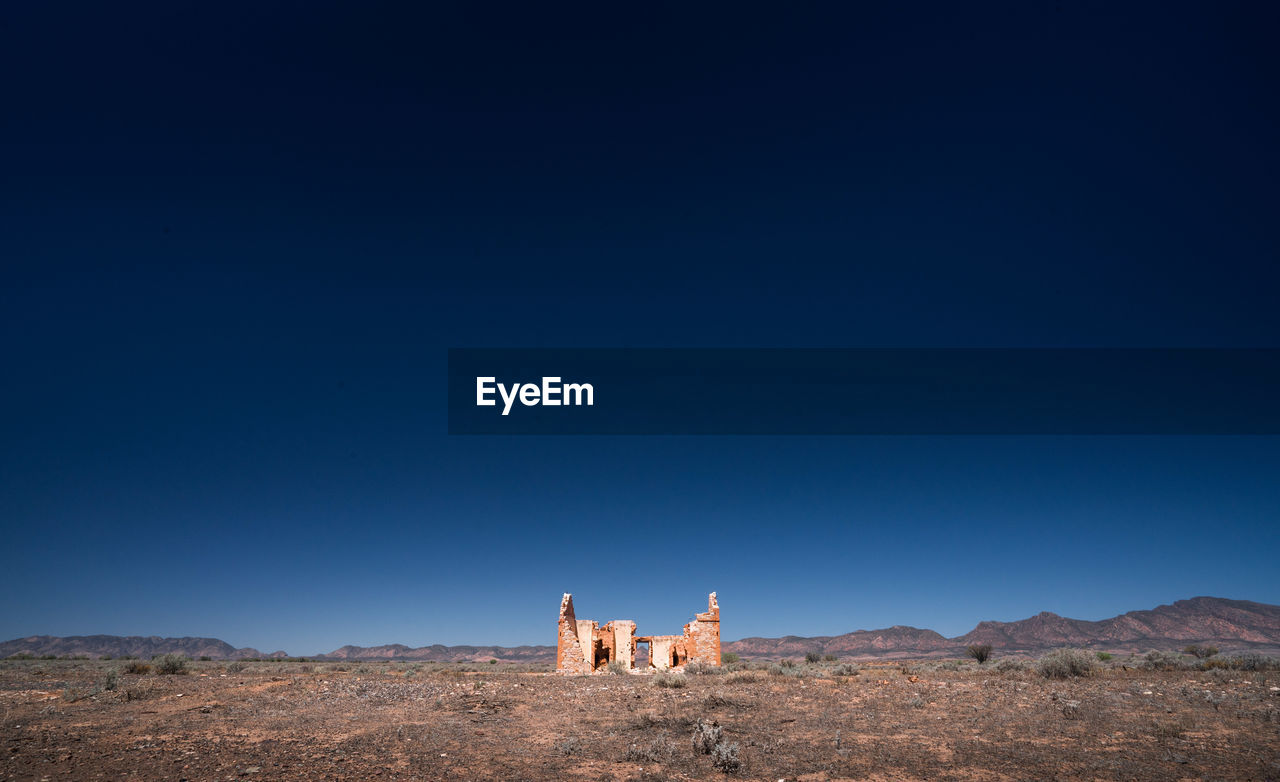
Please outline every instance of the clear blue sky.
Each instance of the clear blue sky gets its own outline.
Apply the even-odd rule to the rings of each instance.
[[[509,438],[445,436],[445,349],[469,346],[987,346],[1280,347],[1276,60],[1271,7],[1011,5],[982,12],[812,9],[797,17],[655,8],[551,19],[534,10],[426,12],[388,5],[179,9],[161,3],[148,10],[17,8],[0,50],[6,117],[0,133],[8,161],[0,187],[1,525],[0,637],[102,633],[217,636],[233,644],[312,655],[348,643],[548,643],[561,591],[574,591],[580,614],[674,632],[718,590],[727,636],[827,634],[906,623],[959,635],[981,619],[1017,619],[1044,610],[1090,619],[1202,594],[1279,603],[1280,442],[1270,437]]]

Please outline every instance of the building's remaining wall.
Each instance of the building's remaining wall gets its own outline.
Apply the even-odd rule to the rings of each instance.
[[[711,665],[719,665],[721,660],[720,639],[720,614],[716,595],[713,591],[709,596],[707,612],[697,614],[693,622],[685,626],[685,644],[688,661]]]
[[[614,620],[605,626],[612,631],[604,636],[612,641],[613,648],[611,654],[611,660],[620,663],[628,669],[634,669],[635,651],[634,633],[636,625],[634,621],[620,620]]]
[[[658,670],[665,670],[676,664],[676,652],[675,647],[681,636],[652,636],[650,640],[650,665]]]
[[[596,666],[596,622],[592,620],[576,620],[577,632],[580,646],[582,650],[585,665],[588,671],[593,671]]]
[[[588,665],[579,639],[578,626],[575,616],[571,594],[565,592],[561,604],[558,624],[557,671],[564,673],[590,673],[592,669]]]
[[[614,620],[601,627],[593,620],[576,620],[571,594],[565,593],[562,599],[558,625],[557,671],[561,673],[589,673],[606,668],[609,662],[617,662],[634,671],[637,640],[649,643],[649,666],[661,670],[682,666],[691,661],[711,665],[720,665],[720,614],[715,592],[710,594],[707,612],[695,614],[695,620],[684,626],[684,634],[676,636],[635,636],[636,623],[628,620]]]

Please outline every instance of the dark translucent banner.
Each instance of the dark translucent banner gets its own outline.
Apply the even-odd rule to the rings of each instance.
[[[449,351],[449,430],[451,434],[1070,434],[1280,434],[1280,349],[454,349]]]

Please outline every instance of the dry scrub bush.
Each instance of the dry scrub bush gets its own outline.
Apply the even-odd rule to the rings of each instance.
[[[966,652],[968,656],[976,660],[979,664],[983,664],[991,657],[993,649],[992,645],[988,644],[974,644],[967,647]]]
[[[661,673],[654,677],[654,684],[660,688],[683,688],[687,686],[687,682],[683,676],[676,674]]]
[[[181,655],[170,653],[153,659],[157,673],[165,675],[181,675],[188,673],[187,664],[187,658]]]
[[[768,673],[774,676],[797,678],[824,678],[829,675],[827,671],[818,666],[807,665],[797,665],[788,660],[784,660],[779,663],[768,666]]]
[[[675,745],[670,741],[662,737],[654,739],[647,747],[641,747],[634,743],[630,745],[625,754],[625,760],[632,762],[667,762],[673,758],[676,750]]]
[[[710,754],[715,745],[719,743],[722,736],[722,729],[716,721],[706,722],[700,719],[695,723],[692,742],[695,752],[703,754]]]
[[[96,691],[87,691],[72,687],[68,687],[63,690],[61,697],[68,702],[73,703],[90,697],[96,693]]]
[[[716,744],[711,751],[713,766],[724,773],[729,774],[736,773],[741,767],[741,762],[739,754],[739,746],[738,742]]]
[[[1186,732],[1194,728],[1194,722],[1190,716],[1183,716],[1177,719],[1165,721],[1157,720],[1153,721],[1153,736],[1159,740],[1181,739]]]
[[[1189,669],[1190,665],[1188,661],[1176,654],[1153,650],[1146,655],[1141,667],[1146,670],[1171,671]]]
[[[1269,671],[1280,670],[1280,658],[1268,656],[1256,653],[1248,653],[1228,659],[1228,667],[1233,670],[1250,671]]]
[[[581,741],[575,737],[570,737],[556,744],[556,750],[560,755],[571,756],[580,753],[583,747]]]
[[[1097,666],[1096,656],[1082,649],[1062,648],[1050,652],[1041,657],[1037,664],[1037,671],[1046,678],[1059,679],[1093,675]]]

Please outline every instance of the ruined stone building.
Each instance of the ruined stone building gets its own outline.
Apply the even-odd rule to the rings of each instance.
[[[680,667],[690,662],[720,665],[720,614],[715,592],[709,595],[707,612],[696,614],[694,620],[684,626],[683,635],[636,635],[636,623],[628,620],[613,620],[600,627],[595,620],[576,620],[571,593],[564,593],[558,619],[557,673],[591,673],[605,670],[610,662],[622,663],[628,670],[636,670],[637,644],[646,644],[648,649],[648,669],[663,670]]]

